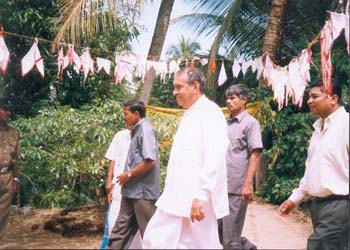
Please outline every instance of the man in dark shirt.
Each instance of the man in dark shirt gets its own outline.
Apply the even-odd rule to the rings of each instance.
[[[107,249],[127,249],[131,243],[134,236],[139,228],[142,237],[149,220],[152,216],[156,208],[154,204],[160,194],[160,187],[158,149],[157,137],[154,129],[150,123],[145,119],[146,108],[143,102],[134,98],[124,104],[124,119],[128,127],[131,127],[131,142],[124,171],[118,178],[118,183],[122,186],[121,191],[122,195],[120,211],[116,222],[112,230]]]
[[[0,243],[6,232],[9,217],[11,208],[11,203],[13,194],[17,192],[19,188],[19,184],[17,164],[17,159],[19,155],[19,150],[18,131],[13,127],[7,124],[10,118],[11,113],[10,111],[11,103],[9,98],[0,98]]]
[[[259,122],[247,112],[246,107],[249,89],[245,84],[236,84],[229,87],[226,92],[226,102],[230,115],[227,120],[227,130],[229,141],[229,145],[226,156],[228,188],[228,194],[230,211],[228,216],[224,217],[220,223],[222,226],[222,240],[224,249],[257,249],[255,245],[246,238],[241,236],[246,214],[248,203],[253,200],[253,181],[255,174],[260,162],[260,153],[263,147],[261,131]]]

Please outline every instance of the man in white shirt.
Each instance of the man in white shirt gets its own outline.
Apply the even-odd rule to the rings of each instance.
[[[221,109],[204,95],[205,78],[203,73],[197,68],[188,67],[179,71],[175,76],[173,93],[179,105],[186,109],[174,138],[167,169],[167,175],[164,190],[156,204],[157,210],[147,225],[143,239],[143,249],[177,249],[181,248],[194,249],[208,248],[213,249],[221,248],[217,227],[217,220],[228,214],[227,180],[225,158],[228,143],[226,121]]]
[[[110,203],[110,207],[108,217],[109,235],[111,232],[119,212],[121,197],[121,189],[120,185],[116,184],[117,180],[117,176],[123,173],[126,160],[130,144],[131,138],[129,129],[124,129],[117,132],[114,137],[105,155],[106,158],[110,160],[107,176],[106,185],[106,189],[108,197],[108,202]]]
[[[300,181],[299,187],[293,190],[292,195],[280,205],[279,210],[280,215],[285,216],[294,208],[300,204],[303,200],[314,197],[310,210],[314,232],[309,236],[307,244],[307,249],[348,249],[349,206],[349,115],[341,104],[341,86],[337,81],[333,81],[333,87],[331,95],[325,92],[321,81],[311,85],[309,95],[308,104],[312,113],[320,118],[314,124],[314,130],[308,150],[308,154],[304,176]]]
[[[126,160],[131,140],[131,131],[128,129],[124,129],[117,132],[114,137],[105,155],[105,156],[110,162],[108,168],[106,183],[106,189],[108,198],[108,202],[110,205],[108,215],[108,230],[110,235],[119,213],[121,200],[121,186],[116,183],[119,175],[123,173]],[[133,249],[141,247],[141,238],[140,233],[137,233],[134,238],[132,243],[129,248]]]

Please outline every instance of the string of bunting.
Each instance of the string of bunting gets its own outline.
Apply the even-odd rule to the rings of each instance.
[[[232,69],[233,77],[237,78],[241,71],[244,76],[248,69],[255,73],[257,80],[261,78],[265,79],[274,92],[274,98],[278,103],[279,110],[286,106],[290,97],[294,105],[301,106],[305,89],[310,81],[310,72],[309,74],[312,53],[311,48],[320,40],[322,77],[326,91],[331,92],[332,88],[331,78],[332,74],[331,51],[334,41],[344,30],[344,34],[347,46],[347,51],[349,54],[349,2],[348,0],[344,13],[330,12],[330,19],[326,21],[324,26],[319,33],[298,56],[291,60],[289,64],[283,67],[274,64],[269,55],[264,55],[247,61],[238,59],[233,60]],[[82,47],[64,43],[58,43],[59,50],[57,60],[57,76],[62,77],[63,72],[70,64],[78,74],[83,70],[84,80],[86,80],[89,74],[94,74],[94,72],[99,72],[103,69],[106,74],[110,75],[112,63],[110,60],[101,57],[97,57],[93,60],[90,53],[90,49],[97,52],[101,51],[105,52],[115,54],[114,69],[114,81],[117,85],[124,79],[131,83],[134,75],[144,80],[145,73],[152,67],[155,69],[157,74],[163,79],[169,74],[177,72],[180,68],[179,63],[184,60],[186,61],[186,66],[195,66],[195,62],[199,62],[203,65],[209,64],[212,73],[216,72],[216,61],[225,59],[200,57],[172,59],[170,61],[164,60],[156,61],[148,60],[152,57],[138,54],[129,51],[121,52],[113,52],[102,49]],[[10,53],[6,45],[3,35],[15,36],[33,40],[33,45],[21,61],[21,67],[22,77],[24,77],[35,67],[43,79],[44,77],[44,61],[40,53],[38,46],[39,41],[45,43],[50,43],[51,45],[56,42],[45,39],[32,37],[4,31],[1,26],[0,33],[0,73],[5,74],[7,70],[10,59]],[[220,69],[218,81],[218,86],[222,85],[228,80],[223,62]],[[79,56],[75,48],[83,49],[83,53]],[[93,67],[96,61],[97,70]]]

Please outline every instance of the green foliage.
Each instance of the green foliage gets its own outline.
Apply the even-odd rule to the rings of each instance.
[[[107,160],[103,157],[115,133],[124,127],[121,102],[106,100],[94,105],[85,105],[78,109],[74,109],[67,106],[60,106],[48,108],[40,111],[36,117],[27,119],[19,119],[12,124],[17,127],[20,132],[20,142],[21,150],[20,161],[22,182],[21,187],[21,203],[39,207],[68,207],[93,201],[98,198],[97,190],[104,188]],[[171,143],[168,143],[171,139],[178,122],[174,119],[163,118],[153,114],[148,118],[154,126],[160,143],[165,142],[160,149],[160,162],[163,187]]]
[[[11,61],[7,72],[5,76],[0,75],[0,95],[13,95],[15,104],[13,115],[32,116],[36,115],[37,111],[56,101],[63,105],[69,105],[75,108],[78,108],[85,104],[91,103],[95,99],[104,99],[113,97],[115,92],[113,84],[113,78],[103,73],[98,73],[91,75],[85,81],[83,78],[83,73],[77,74],[70,65],[61,79],[57,77],[57,54],[50,54],[51,44],[44,41],[40,40],[38,46],[44,61],[45,71],[45,77],[43,80],[35,68],[23,78],[20,69],[21,60],[28,51],[34,41],[27,37],[36,37],[40,39],[53,40],[58,29],[57,25],[58,19],[58,10],[57,1],[14,1],[9,1],[3,1],[0,5],[0,23],[6,31],[21,35],[15,36],[5,34],[5,40],[11,53]],[[135,25],[128,21],[127,17],[120,17],[117,22],[115,31],[106,33],[101,33],[87,42],[81,43],[85,46],[91,48],[91,54],[94,59],[97,56],[107,58],[114,61],[114,52],[129,50],[131,39],[136,37],[139,33]],[[82,48],[76,48],[76,52],[80,55],[82,52]]]
[[[172,56],[172,58],[176,59],[181,58],[193,58],[194,56],[198,56],[197,53],[201,48],[200,44],[187,38],[187,40],[182,34],[177,44],[173,44],[167,51],[166,54]]]
[[[152,87],[151,97],[150,98],[149,105],[162,107],[166,107],[179,108],[173,95],[173,83],[174,77],[172,74],[170,77],[168,76],[163,80],[158,76],[156,78]]]
[[[21,172],[24,176],[22,186],[22,203],[37,206],[69,206],[78,203],[83,203],[96,197],[95,188],[103,185],[104,167],[107,163],[103,156],[115,132],[124,127],[122,116],[122,107],[120,103],[108,100],[96,106],[85,106],[78,110],[66,106],[46,109],[41,111],[35,118],[17,120],[14,124],[19,130],[21,135],[20,143],[21,149]]]
[[[264,189],[261,193],[258,193],[258,195],[262,196],[264,199],[275,204],[279,204],[285,200],[290,194],[293,189],[298,186],[299,182],[299,177],[278,176],[271,171],[269,171],[266,180],[268,187]]]
[[[11,54],[9,66],[5,76],[0,75],[0,89],[1,95],[12,95],[14,98],[14,113],[24,115],[33,115],[37,111],[32,109],[37,106],[31,104],[45,100],[49,100],[50,88],[49,89],[51,79],[54,77],[53,68],[55,71],[58,65],[53,65],[53,59],[48,50],[49,44],[39,41],[38,47],[44,60],[45,66],[52,65],[49,68],[45,67],[45,79],[42,79],[36,69],[29,73],[22,79],[20,66],[21,60],[31,47],[33,40],[28,38],[6,35],[5,33],[4,38]],[[3,1],[0,5],[0,23],[4,28],[5,31],[26,36],[42,38],[49,40],[53,40],[54,34],[55,19],[54,18],[57,13],[57,6],[55,1],[13,1]]]
[[[178,123],[177,119],[169,118],[165,116],[163,117],[156,114],[151,114],[148,118],[151,123],[154,127],[156,131],[158,137],[159,147],[160,172],[161,184],[161,190],[163,190],[164,186],[168,161],[170,155],[170,151],[172,142],[172,138],[176,130]]]
[[[266,187],[263,192],[262,195],[270,201],[274,203],[280,203],[291,193],[292,189],[296,187],[299,179],[303,176],[305,168],[305,162],[307,154],[307,150],[312,131],[311,125],[315,119],[310,113],[292,113],[287,108],[277,113],[275,121],[273,125],[272,147],[270,149],[263,151],[263,157],[267,163],[268,171],[266,182]]]
[[[292,191],[298,184],[300,179],[304,174],[307,151],[312,132],[312,125],[316,118],[310,113],[306,107],[300,108],[291,105],[284,108],[278,112],[276,103],[272,99],[272,95],[271,90],[266,87],[260,87],[251,93],[251,100],[259,100],[260,108],[260,116],[259,120],[262,128],[264,147],[262,154],[262,163],[266,165],[267,169],[266,178],[264,184],[263,189],[257,194],[270,202],[277,204],[283,201],[289,196]]]

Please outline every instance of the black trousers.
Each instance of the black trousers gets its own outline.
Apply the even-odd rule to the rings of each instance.
[[[326,198],[315,198],[312,203],[311,208],[311,217],[314,231],[308,239],[307,244],[307,250],[344,250],[349,249],[349,237],[348,233],[349,223],[349,196],[337,196],[333,195]]]
[[[148,222],[153,215],[156,209],[155,204],[155,200],[133,199],[122,197],[120,211],[114,226],[110,235],[108,244],[106,249],[128,249],[138,229],[139,229],[142,238]]]

